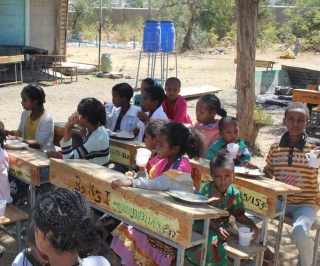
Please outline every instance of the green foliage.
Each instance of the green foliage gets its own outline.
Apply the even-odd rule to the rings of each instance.
[[[99,34],[97,25],[96,24],[84,25],[86,24],[82,25],[82,34],[86,37],[84,37],[86,41],[90,41],[90,42],[95,40],[97,35]]]
[[[265,51],[268,48],[270,48],[275,44],[279,42],[279,40],[277,36],[278,31],[277,30],[273,23],[270,22],[260,27],[258,34],[257,44],[261,51]]]
[[[144,1],[142,0],[126,0],[125,3],[125,7],[139,8],[143,8],[144,7],[143,3],[144,5]]]
[[[223,44],[225,45],[223,46],[231,45],[235,46],[237,41],[237,23],[233,23],[230,28],[230,29],[226,34],[224,38],[222,40]]]
[[[114,42],[118,42],[118,43],[131,41],[133,40],[133,36],[136,36],[136,41],[142,43],[142,38],[144,23],[144,21],[142,17],[138,17],[130,21],[115,26],[113,30],[113,35],[112,37]]]
[[[263,127],[269,126],[273,125],[274,121],[271,115],[266,113],[263,109],[261,105],[256,105],[254,108],[254,112],[253,116],[254,118],[254,122],[257,126],[258,124],[260,128]]]

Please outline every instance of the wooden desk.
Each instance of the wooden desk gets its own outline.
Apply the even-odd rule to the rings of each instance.
[[[292,97],[292,101],[308,103],[313,104],[320,104],[320,92],[307,89],[294,89],[293,92]]]
[[[146,144],[136,141],[127,141],[110,138],[110,161],[117,164],[130,168],[136,168],[135,157],[137,148],[144,148]],[[54,122],[54,143],[56,146],[60,146],[60,141],[64,135],[64,123],[60,122]],[[79,129],[73,129],[71,133],[80,133]]]
[[[7,149],[9,157],[10,164],[9,173],[20,180],[30,185],[30,191],[31,197],[30,201],[32,207],[36,203],[35,187],[45,183],[49,183],[49,166],[50,160],[45,153],[35,149],[29,148],[24,149],[14,150]]]
[[[263,60],[255,60],[255,67],[265,67],[267,70],[268,71],[270,67],[270,70],[273,70],[273,66],[276,62],[275,61]],[[235,57],[234,62],[234,64],[237,64],[237,60]]]
[[[97,208],[110,215],[116,218],[131,224],[138,229],[159,239],[177,248],[178,250],[177,265],[183,265],[185,249],[195,245],[204,244],[203,255],[205,257],[209,225],[210,219],[228,215],[229,213],[207,205],[191,205],[177,202],[164,192],[160,191],[131,188],[121,188],[115,191],[111,187],[111,181],[117,178],[126,178],[123,174],[85,160],[65,160],[51,159],[50,164],[50,182],[58,187],[71,188],[77,189],[85,196],[87,200]],[[205,229],[202,235],[192,232],[192,226],[195,220],[205,220]],[[201,264],[204,265],[205,261]]]
[[[24,59],[23,55],[17,55],[13,56],[0,56],[0,64],[14,64],[15,81],[13,82],[9,82],[1,83],[0,85],[16,84],[21,83],[22,85],[23,81],[22,66],[22,61],[23,63]],[[18,80],[17,64],[21,65],[20,66],[20,80]]]
[[[224,90],[210,85],[204,85],[202,86],[198,86],[192,87],[182,88],[180,92],[180,95],[184,97],[185,99],[198,97],[207,94],[214,94]]]
[[[289,185],[263,177],[254,178],[250,178],[235,176],[233,183],[238,190],[242,193],[244,204],[246,209],[260,216],[263,221],[262,228],[260,234],[260,243],[266,246],[266,238],[268,227],[268,218],[275,219],[273,218],[279,217],[279,221],[278,232],[275,246],[274,265],[277,265],[281,240],[281,235],[285,213],[287,195],[292,194],[299,193],[301,190],[297,187]],[[194,185],[196,189],[200,188],[202,184],[212,180],[210,176],[209,160],[203,160],[199,163],[192,161],[192,177],[194,181]],[[279,197],[282,197],[282,204],[280,209],[277,209],[277,201]]]
[[[1,216],[0,217],[0,225],[5,225],[13,223],[16,223],[16,234],[17,248],[17,252],[18,254],[21,250],[21,221],[27,219],[28,219],[29,215],[23,211],[11,204],[7,204],[6,207],[6,211],[5,215]]]

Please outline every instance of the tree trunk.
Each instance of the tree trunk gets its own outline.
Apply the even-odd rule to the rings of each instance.
[[[254,123],[253,118],[253,113],[255,102],[255,84],[254,80],[256,47],[257,35],[257,19],[259,0],[236,0],[237,10],[237,71],[236,77],[237,99],[237,118],[239,122],[240,129],[240,137],[249,143],[249,147],[254,144],[253,135],[253,127]]]
[[[189,9],[191,13],[191,17],[189,21],[187,31],[184,40],[181,50],[181,53],[183,53],[187,51],[187,50],[191,50],[191,46],[190,46],[193,29],[196,21],[197,10],[196,7],[196,0],[195,2],[189,5]]]

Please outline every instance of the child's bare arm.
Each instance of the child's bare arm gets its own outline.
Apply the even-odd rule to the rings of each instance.
[[[224,228],[223,227],[219,227],[219,225],[213,220],[211,220],[210,223],[210,228],[214,230],[217,233],[218,237],[219,238],[224,241],[226,241],[228,239],[229,235],[228,231]]]
[[[236,217],[236,221],[237,221],[248,226],[254,233],[253,234],[253,239],[256,239],[259,235],[259,231],[257,227],[252,220],[245,215],[245,213],[241,214],[240,216]]]

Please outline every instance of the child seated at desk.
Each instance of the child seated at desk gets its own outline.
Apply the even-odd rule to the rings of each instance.
[[[152,78],[147,78],[143,80],[142,79],[141,85],[140,94],[138,94],[134,95],[133,100],[133,104],[136,106],[141,107],[141,105],[142,95],[145,88],[152,86],[158,86],[162,88],[162,86],[160,82],[156,79]]]
[[[72,139],[72,148],[75,149],[83,145],[83,139],[81,135],[76,133],[72,133],[71,137]],[[54,158],[63,159],[63,155],[62,151],[57,151],[50,150],[46,151],[47,158]]]
[[[254,232],[253,239],[257,238],[259,234],[258,229],[252,220],[245,215],[245,210],[241,194],[232,184],[234,175],[234,160],[224,152],[220,151],[216,155],[210,162],[210,173],[213,180],[203,185],[198,193],[208,198],[216,197],[220,199],[210,204],[210,205],[226,211],[233,215],[237,221],[248,226]],[[226,249],[227,241],[229,235],[228,231],[229,223],[229,216],[227,217],[221,217],[217,219],[212,219],[210,223],[207,252],[206,257],[206,265],[228,265],[228,261]],[[190,248],[186,250],[186,256],[190,261],[196,265],[199,265],[201,254],[201,245]],[[196,221],[193,227],[193,230],[198,233],[202,234],[203,230],[203,221]]]
[[[5,149],[4,148],[4,142],[6,139],[4,124],[0,121],[0,198],[1,200],[5,200],[9,203],[13,202],[12,201],[12,197],[10,195],[10,189],[8,176],[9,164],[9,158],[7,153]]]
[[[206,139],[205,142],[205,149],[209,149],[208,148],[212,142],[216,141],[219,137],[219,132],[218,125],[219,119],[216,119],[216,115],[223,117],[227,115],[227,113],[222,107],[221,109],[221,104],[219,99],[216,95],[210,94],[206,94],[201,97],[198,101],[196,107],[196,115],[197,121],[193,127],[198,127],[202,128],[204,134]]]
[[[112,101],[115,107],[111,113],[107,114],[107,128],[114,132],[119,131],[125,131],[131,133],[133,133],[135,137],[139,134],[139,130],[137,126],[140,121],[136,114],[140,111],[140,108],[136,106],[130,104],[130,101],[133,95],[133,90],[131,86],[127,83],[121,83],[116,85],[112,89]]]
[[[269,177],[281,182],[301,188],[301,193],[287,196],[286,211],[286,215],[292,216],[293,220],[292,238],[294,243],[297,247],[299,252],[299,261],[300,265],[311,266],[313,257],[313,244],[309,234],[310,229],[316,218],[319,207],[319,193],[318,168],[314,168],[308,165],[308,160],[305,154],[315,149],[319,150],[320,143],[319,139],[312,138],[308,137],[305,131],[309,123],[309,111],[303,103],[297,102],[292,102],[286,109],[284,115],[283,121],[288,131],[282,135],[281,139],[275,142],[270,148],[266,160],[267,163],[264,169],[265,174]],[[276,204],[282,204],[279,200]]]
[[[113,189],[118,189],[122,186],[127,187],[133,187],[156,190],[161,190],[178,189],[186,191],[193,191],[193,182],[191,176],[192,169],[189,160],[182,155],[187,154],[189,158],[193,158],[197,159],[203,156],[204,148],[204,135],[197,129],[191,131],[182,124],[178,123],[168,123],[162,126],[157,136],[157,154],[159,159],[152,167],[149,173],[150,179],[145,179],[141,177],[137,179],[119,179],[112,181],[111,185]],[[169,266],[175,257],[175,252],[172,247],[154,238],[143,233],[129,225],[122,223],[113,231],[113,239],[110,247],[120,256],[125,265],[151,265],[155,263],[162,266]]]
[[[226,117],[221,118],[218,124],[219,130],[220,138],[210,145],[206,152],[206,159],[210,160],[214,158],[217,152],[221,150],[226,150],[227,144],[232,143],[237,143],[239,146],[239,148],[237,156],[234,160],[236,166],[241,166],[242,162],[251,161],[251,155],[244,140],[239,139],[239,124],[238,120],[234,117],[228,116],[224,116]]]
[[[164,112],[162,106],[165,97],[165,93],[163,89],[160,87],[156,86],[152,86],[145,89],[143,95],[142,94],[141,111],[137,113],[140,120],[138,124],[138,126],[140,131],[138,137],[138,141],[142,142],[144,138],[144,133],[146,124],[155,119],[161,119],[168,120],[167,116]]]
[[[165,99],[162,104],[163,109],[167,116],[171,123],[172,122],[178,122],[184,124],[188,127],[192,126],[192,121],[188,114],[187,113],[187,103],[185,99],[180,95],[179,94],[181,90],[181,82],[178,78],[174,77],[171,77],[166,80],[165,85],[165,90],[166,94]]]

